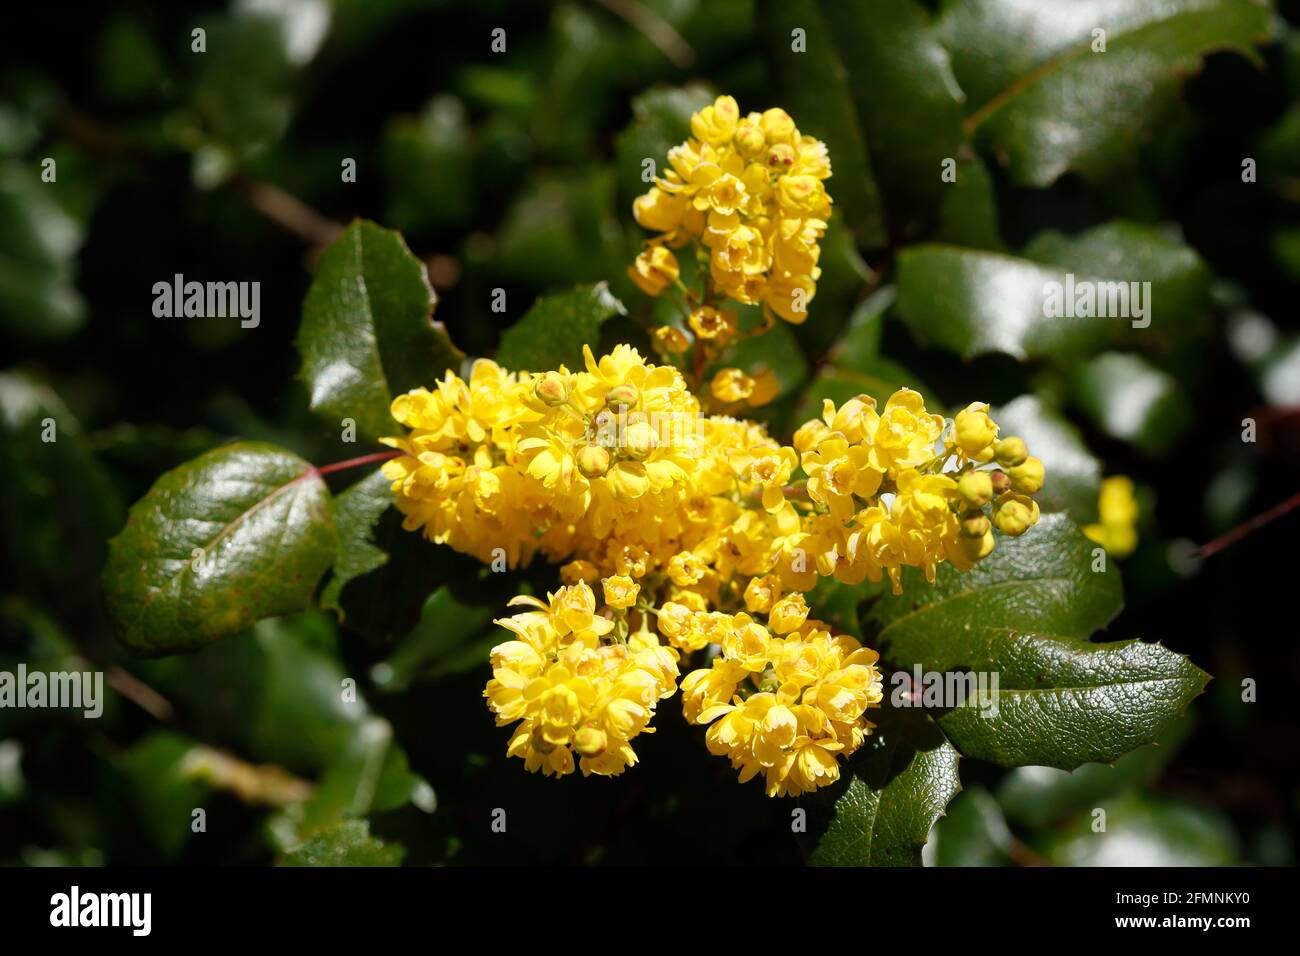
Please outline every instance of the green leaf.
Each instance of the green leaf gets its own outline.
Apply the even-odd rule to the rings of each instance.
[[[917,711],[901,711],[886,707],[867,715],[877,725],[860,750],[842,768],[840,781],[809,798],[810,836],[816,834],[808,862],[824,866],[920,866],[922,849],[933,825],[961,787],[958,772],[958,754],[928,717]]]
[[[335,428],[347,417],[356,420],[358,433],[372,439],[400,431],[389,412],[393,397],[420,386],[430,387],[450,369],[458,370],[465,356],[451,342],[443,326],[431,318],[436,299],[422,263],[412,255],[399,234],[365,221],[356,221],[324,252],[306,298],[296,344],[303,360],[301,376],[309,392],[311,408]]]
[[[329,580],[321,592],[320,607],[340,612],[340,619],[345,616],[340,602],[341,592],[348,582],[383,566],[389,559],[388,553],[375,544],[374,532],[379,519],[393,504],[392,483],[378,470],[346,489],[332,500],[332,512],[339,539],[339,552]]]
[[[401,230],[412,232],[463,228],[473,215],[475,207],[475,166],[470,150],[470,137],[464,105],[455,96],[439,95],[429,101],[418,117],[402,116],[389,121],[385,133],[383,147],[387,220]],[[457,183],[457,189],[447,189],[448,183]]]
[[[970,156],[958,159],[955,182],[947,185],[940,208],[938,225],[932,239],[936,242],[976,249],[1003,251],[1005,247],[1000,237],[995,185],[987,167],[978,157]]]
[[[1028,244],[1023,257],[935,244],[918,245],[905,250],[899,256],[897,313],[922,342],[940,346],[968,358],[987,353],[1003,353],[1019,359],[1088,355],[1121,338],[1152,347],[1177,339],[1194,337],[1202,328],[1209,304],[1209,273],[1195,251],[1151,228],[1130,223],[1108,223],[1071,238],[1049,233]],[[1049,282],[1061,297],[1060,307],[1072,287],[1076,302],[1085,282],[1151,283],[1138,289],[1145,317],[1077,317],[1049,315]],[[1110,298],[1094,286],[1087,287],[1096,290],[1098,301]]]
[[[296,611],[309,605],[318,580],[334,560],[337,544],[327,488],[313,466],[292,453],[264,443],[240,442],[213,450],[163,475],[130,511],[125,529],[111,541],[102,584],[119,639],[137,654],[158,655],[190,650],[242,631],[258,619]]]
[[[1153,740],[1204,688],[1210,678],[1183,657],[1161,646],[1134,641],[1093,644],[1083,638],[1115,617],[1122,603],[1118,570],[1093,571],[1093,546],[1064,515],[1045,515],[1037,526],[1018,539],[1000,538],[993,554],[966,573],[942,565],[934,587],[927,586],[922,574],[905,573],[903,595],[884,594],[869,610],[868,639],[894,667],[944,673],[962,671],[999,676],[993,700],[972,694],[937,719],[944,732],[962,754],[1007,766],[1032,764],[1072,769],[1085,762],[1110,761]]]
[[[838,207],[855,233],[858,243],[865,248],[881,248],[887,241],[880,191],[876,181],[864,131],[852,99],[849,74],[821,4],[813,0],[761,0],[756,18],[760,41],[778,85],[784,93],[781,103],[802,131],[826,142],[832,162],[833,176],[827,185]],[[792,32],[796,27],[806,32],[807,53],[792,52]]]
[[[1100,430],[1111,437],[1130,443],[1151,457],[1162,455],[1185,430],[1191,421],[1187,398],[1175,378],[1137,355],[1126,353],[1106,353],[1079,367],[1073,377],[1075,402]]]
[[[1142,0],[1080,0],[1060,9],[1052,5],[1029,9],[1014,0],[978,0],[948,5],[938,27],[973,111],[966,121],[981,147],[1002,159],[1016,182],[1043,187],[1072,169],[1095,183],[1123,168],[1174,103],[1183,78],[1197,71],[1207,53],[1233,49],[1253,58],[1253,47],[1268,37],[1271,12],[1268,6],[1251,0],[1183,0],[1155,5]],[[1094,52],[1094,29],[1105,29],[1106,52]]]
[[[1077,430],[1053,407],[1043,399],[1033,395],[1024,395],[1003,406],[992,409],[990,413],[1000,427],[1002,436],[1019,436],[1025,441],[1032,454],[1044,463],[1046,478],[1042,491],[1034,496],[1043,512],[1066,512],[1080,525],[1096,520],[1101,473],[1101,465],[1084,443]]]
[[[281,861],[281,866],[296,867],[391,867],[400,865],[406,851],[400,844],[388,843],[370,835],[368,822],[364,820],[344,820],[322,831],[295,849],[285,854]]]
[[[606,283],[602,282],[591,286],[582,286],[567,292],[542,298],[516,323],[502,335],[496,358],[501,365],[509,370],[538,372],[556,369],[563,364],[571,369],[583,367],[583,345],[597,348],[601,324],[613,316],[627,314],[623,304],[610,293]]]
[[[1039,848],[1054,866],[1146,867],[1224,866],[1238,862],[1239,849],[1230,823],[1216,810],[1177,800],[1135,795],[1100,807],[1106,812],[1105,831],[1094,832],[1092,814],[1081,816],[1068,828],[1044,841]]]

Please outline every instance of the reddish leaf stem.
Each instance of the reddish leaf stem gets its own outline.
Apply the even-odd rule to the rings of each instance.
[[[398,457],[403,454],[400,450],[375,453],[318,467],[316,472],[323,475],[375,462],[385,461]]]

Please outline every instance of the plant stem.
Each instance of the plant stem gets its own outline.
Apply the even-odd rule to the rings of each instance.
[[[371,463],[389,460],[400,456],[404,453],[400,451],[389,451],[387,452],[379,452],[322,466],[316,469],[318,474],[327,474]]]

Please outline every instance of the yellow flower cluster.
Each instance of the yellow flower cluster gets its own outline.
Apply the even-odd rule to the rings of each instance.
[[[582,582],[560,589],[545,602],[522,595],[510,603],[534,608],[496,622],[517,636],[493,649],[490,657],[494,674],[483,693],[500,726],[518,722],[507,748],[508,755],[522,758],[528,770],[556,776],[573,772],[576,760],[583,775],[615,776],[638,760],[628,741],[642,732],[653,732],[648,726],[658,701],[674,694],[678,675],[676,652],[661,646],[653,634],[641,632],[620,643],[602,640],[615,628],[610,619],[597,614],[593,590]]]
[[[769,311],[792,323],[803,323],[816,288],[820,242],[831,213],[831,200],[823,183],[832,173],[825,144],[800,132],[789,114],[778,108],[742,116],[733,97],[721,96],[691,117],[692,138],[668,151],[669,170],[633,206],[638,224],[657,233],[629,270],[630,277],[648,294],[657,295],[679,278],[679,266],[672,250],[694,240],[707,252],[711,288],[741,304],[764,304]],[[713,314],[693,315],[690,324],[697,337],[708,339],[727,323]],[[708,294],[703,307],[712,309]]]
[[[985,405],[974,403],[949,420],[927,411],[918,392],[901,389],[879,411],[873,398],[860,396],[799,427],[790,446],[774,440],[760,424],[723,415],[704,415],[677,368],[650,364],[633,348],[620,346],[598,359],[587,348],[583,370],[512,373],[481,359],[465,381],[451,372],[432,390],[418,389],[393,401],[392,414],[410,432],[384,441],[402,454],[383,464],[406,527],[489,563],[517,566],[539,553],[559,568],[565,585],[545,602],[520,597],[528,609],[500,622],[516,636],[494,650],[486,697],[500,724],[518,723],[508,750],[542,772],[613,774],[636,761],[629,741],[646,730],[656,701],[674,693],[678,659],[714,644],[723,649],[710,670],[692,674],[683,686],[689,719],[717,723],[709,732],[709,747],[729,756],[747,779],[763,770],[770,794],[798,793],[834,780],[836,759],[853,751],[870,728],[862,714],[880,701],[874,653],[808,619],[803,596],[822,574],[850,583],[889,578],[897,592],[903,566],[921,567],[931,579],[943,560],[967,569],[994,548],[993,529],[1016,536],[1036,522],[1043,467],[1016,437],[1000,437]]]
[[[838,759],[857,751],[874,726],[863,716],[869,707],[879,706],[882,699],[881,677],[875,666],[878,655],[848,635],[832,636],[828,625],[807,619],[808,609],[801,594],[794,593],[771,605],[766,627],[745,612],[734,614],[692,612],[682,624],[687,631],[702,631],[720,643],[720,652],[709,668],[692,671],[681,683],[685,718],[700,725],[715,722],[705,737],[709,751],[729,758],[744,783],[762,771],[768,796],[797,795],[834,782],[839,776]],[[750,607],[762,606],[771,595],[761,586],[745,596]]]

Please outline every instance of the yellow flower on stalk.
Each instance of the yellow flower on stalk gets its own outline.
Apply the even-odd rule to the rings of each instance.
[[[1137,547],[1138,537],[1136,525],[1139,513],[1132,480],[1125,476],[1113,476],[1102,480],[1099,495],[1099,522],[1084,527],[1083,532],[1088,538],[1101,545],[1110,554],[1116,557],[1124,557],[1132,553]]]
[[[819,242],[831,214],[832,202],[823,182],[832,175],[826,145],[799,131],[790,115],[778,108],[742,115],[734,98],[724,95],[691,116],[691,137],[668,151],[668,169],[632,207],[637,223],[658,234],[654,242],[676,248],[694,240],[708,255],[711,282],[719,293],[744,304],[762,303],[771,314],[797,324],[805,319],[819,276]],[[644,252],[631,271],[633,280],[648,293],[656,296],[667,284]]]

